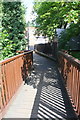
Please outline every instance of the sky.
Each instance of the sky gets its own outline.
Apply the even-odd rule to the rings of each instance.
[[[33,4],[34,0],[21,0],[25,6],[26,8],[27,6],[26,12],[26,16],[25,14],[26,20],[26,22],[31,21],[31,18],[35,17],[31,15],[32,7],[33,9]]]

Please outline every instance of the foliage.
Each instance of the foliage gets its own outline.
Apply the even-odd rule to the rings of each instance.
[[[2,3],[1,5],[2,1],[0,1],[0,39],[1,37],[1,33],[2,27],[1,23],[2,17]],[[0,61],[2,59],[2,55],[1,50],[2,49],[1,45],[2,45],[0,41]],[[1,38],[0,40],[1,42]]]
[[[68,45],[70,39],[79,35],[80,33],[80,23],[79,22],[76,24],[72,23],[69,27],[70,28],[68,28],[64,31],[62,32],[60,37],[59,40],[59,49],[63,49],[68,50],[70,49],[69,43]],[[72,35],[72,33],[73,33],[73,34]]]
[[[76,58],[78,58],[80,61],[80,51],[78,52],[69,52],[69,54]]]
[[[7,59],[5,58],[10,57],[14,55],[13,51],[12,53],[13,49],[13,45],[14,46],[16,45],[11,43],[14,41],[9,40],[8,37],[9,36],[7,32],[5,31],[4,31],[0,33],[0,40],[1,48],[0,49],[2,50],[1,53],[1,59],[5,59],[3,58]]]
[[[80,1],[75,1],[77,2],[35,2],[34,5],[34,12],[38,13],[37,14],[37,16],[35,20],[37,27],[38,25],[36,32],[36,34],[40,35],[41,34],[48,37],[51,41],[54,40],[54,36],[56,35],[56,28],[63,28],[66,30],[62,32],[60,37],[59,38],[59,49],[66,49],[66,50],[70,49],[69,40],[74,37],[74,38],[80,34]],[[73,53],[69,53],[76,57],[80,58],[80,54],[77,55]],[[66,26],[70,25],[69,26],[69,27]]]
[[[37,14],[36,20],[34,21],[36,21],[36,25],[38,26],[36,33],[37,34],[41,34],[41,33],[46,36],[50,38],[52,40],[53,40],[56,32],[56,28],[66,28],[67,24],[73,22],[75,24],[77,24],[79,22],[80,16],[80,2],[46,2],[38,3],[40,2],[35,2],[34,6],[34,10]]]
[[[23,17],[25,16],[23,16],[25,12],[24,12],[25,10],[22,5],[21,2],[3,2],[2,5],[3,5],[2,10],[3,14],[2,19],[2,31],[0,37],[0,42],[2,45],[2,55],[3,55],[2,59],[9,57],[10,57],[16,54],[16,51],[25,49],[26,40],[24,35],[25,27],[25,23]]]

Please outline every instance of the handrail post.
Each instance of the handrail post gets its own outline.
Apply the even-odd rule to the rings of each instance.
[[[1,96],[2,92],[2,65],[0,65],[0,118],[2,118],[2,113],[1,113],[3,105],[2,107],[2,94]]]

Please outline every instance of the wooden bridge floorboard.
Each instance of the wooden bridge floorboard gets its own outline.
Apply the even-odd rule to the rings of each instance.
[[[57,68],[56,62],[53,61],[39,55],[35,54],[34,55],[33,66],[34,68],[31,73],[28,79],[27,79],[26,83],[21,89],[19,93],[9,108],[9,109],[6,114],[5,113],[4,119],[7,118],[21,118],[24,120],[27,118],[46,118],[51,119],[49,118],[56,120],[73,120],[77,119],[76,115],[75,114],[71,104],[65,88],[62,81],[61,77]]]

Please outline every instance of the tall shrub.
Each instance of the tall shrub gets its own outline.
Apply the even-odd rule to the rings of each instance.
[[[25,12],[25,10],[22,5],[21,2],[3,2],[2,5],[3,6],[2,9],[3,14],[2,21],[2,28],[1,39],[0,41],[2,45],[2,53],[3,57],[2,59],[10,57],[16,54],[16,51],[25,49],[26,41],[24,33],[25,29],[25,24],[23,16]]]

